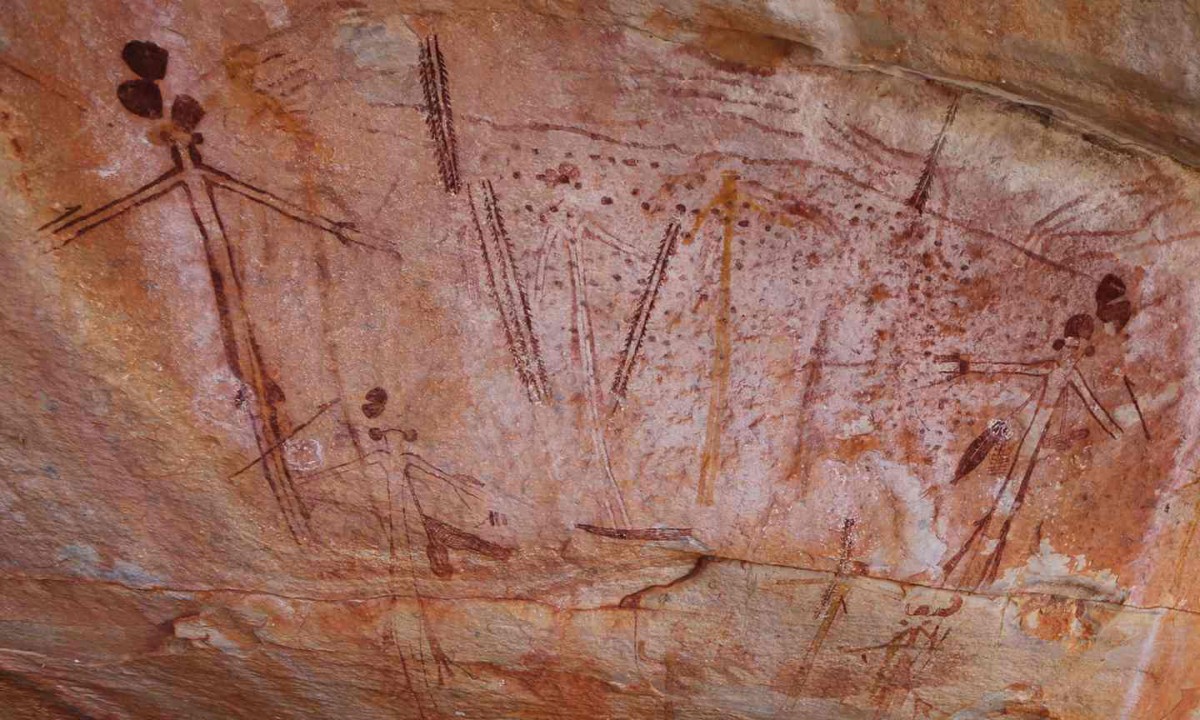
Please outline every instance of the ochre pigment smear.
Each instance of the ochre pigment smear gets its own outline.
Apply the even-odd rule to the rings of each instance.
[[[711,209],[721,208],[723,227],[719,282],[713,334],[714,341],[713,358],[710,368],[710,398],[697,492],[697,503],[711,506],[714,501],[713,492],[716,476],[720,468],[721,424],[726,413],[732,344],[730,324],[732,303],[732,253],[735,222],[734,212],[738,195],[736,173],[725,173],[720,192],[698,217],[685,243],[690,243],[697,235]]]

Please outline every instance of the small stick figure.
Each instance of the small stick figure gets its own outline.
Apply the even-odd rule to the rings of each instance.
[[[397,436],[405,443],[417,442],[417,430],[372,425],[367,428],[367,437],[378,445],[352,460],[306,476],[306,481],[341,473],[351,467],[376,467],[383,475],[384,510],[379,513],[390,557],[395,567],[402,539],[411,554],[418,547],[411,533],[410,520],[417,522],[425,540],[424,547],[430,571],[438,579],[450,579],[456,571],[450,560],[450,551],[464,552],[502,562],[508,560],[515,552],[512,548],[488,541],[441,518],[435,516],[429,502],[435,499],[433,489],[449,490],[465,516],[479,516],[479,526],[484,524],[481,491],[485,486],[483,482],[469,475],[448,472],[430,463],[417,453],[392,447],[392,439]],[[365,393],[361,411],[368,420],[378,421],[386,410],[390,398],[383,387],[376,387]]]
[[[865,663],[870,653],[878,652],[883,655],[872,688],[872,700],[876,707],[874,718],[890,717],[893,708],[897,702],[902,706],[908,699],[912,700],[914,717],[930,717],[933,706],[921,698],[917,692],[921,678],[950,635],[952,628],[944,628],[950,618],[961,610],[963,603],[962,596],[954,595],[945,607],[935,608],[929,604],[907,605],[905,609],[906,618],[901,621],[902,628],[886,642],[868,646],[846,648],[843,652],[859,655]]]
[[[1000,490],[986,514],[975,522],[973,531],[965,543],[943,566],[945,578],[949,578],[966,556],[974,550],[973,560],[962,571],[967,583],[975,587],[995,579],[999,569],[1011,524],[1027,497],[1030,481],[1050,422],[1065,393],[1070,389],[1079,397],[1094,420],[1114,439],[1122,435],[1122,429],[1097,398],[1078,368],[1080,361],[1094,354],[1095,349],[1089,342],[1096,326],[1090,315],[1078,314],[1067,320],[1062,337],[1054,341],[1055,357],[1033,362],[989,362],[970,359],[960,355],[940,356],[937,361],[950,367],[942,372],[958,377],[970,374],[996,374],[1041,377],[1041,384],[1034,394],[1036,404],[1032,418],[1022,434]],[[959,464],[954,482],[959,481],[983,460],[978,438]],[[997,428],[987,438],[1000,437],[1008,428]]]

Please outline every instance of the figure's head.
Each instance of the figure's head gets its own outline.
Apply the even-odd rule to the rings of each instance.
[[[1058,350],[1067,349],[1085,348],[1085,354],[1094,354],[1094,348],[1087,342],[1092,338],[1095,327],[1095,323],[1092,317],[1086,314],[1077,314],[1070,317],[1065,324],[1062,337],[1056,340],[1053,344],[1054,349]]]
[[[171,119],[174,125],[188,133],[193,133],[205,115],[205,111],[199,102],[190,96],[185,94],[177,95],[171,107]]]
[[[1110,273],[1104,276],[1098,284],[1095,294],[1095,299],[1098,307],[1106,305],[1122,298],[1125,294],[1127,289],[1125,283],[1119,276]]]
[[[1088,340],[1092,337],[1094,330],[1094,322],[1092,317],[1087,314],[1076,314],[1069,318],[1066,323],[1064,329],[1064,338],[1074,338],[1082,342]]]

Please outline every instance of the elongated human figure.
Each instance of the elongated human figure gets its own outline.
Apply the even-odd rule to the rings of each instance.
[[[295,488],[295,479],[280,450],[290,434],[283,390],[268,368],[243,293],[243,278],[235,247],[230,241],[216,200],[215,189],[230,191],[292,219],[328,233],[346,245],[359,245],[379,250],[385,249],[364,241],[351,224],[328,219],[204,163],[199,149],[204,137],[195,131],[206,114],[201,104],[189,95],[178,95],[170,107],[170,123],[157,129],[157,139],[169,155],[170,169],[148,183],[87,213],[79,214],[79,205],[41,227],[59,239],[55,249],[62,249],[90,231],[179,189],[186,196],[194,223],[202,239],[220,322],[220,333],[229,366],[242,385],[238,403],[247,408],[261,459],[261,468],[293,538],[300,544],[311,542],[310,511]],[[121,58],[139,78],[121,83],[116,93],[122,105],[132,114],[155,121],[163,116],[164,104],[159,84],[167,71],[168,51],[149,42],[135,41],[126,44]]]
[[[1078,368],[1081,360],[1095,353],[1089,342],[1094,330],[1094,322],[1090,315],[1072,316],[1066,323],[1063,336],[1052,345],[1058,354],[1050,358],[1033,362],[982,362],[959,356],[942,357],[938,360],[951,365],[945,372],[954,375],[979,374],[1023,375],[1041,378],[1041,384],[1033,396],[1036,403],[1032,417],[1022,434],[1000,490],[986,513],[976,522],[972,533],[960,549],[942,567],[947,581],[958,571],[961,581],[968,586],[977,587],[996,578],[1012,523],[1027,498],[1031,479],[1047,429],[1065,393],[1070,389],[1078,396],[1097,423],[1113,438],[1120,437],[1122,429],[1096,397]],[[955,483],[974,467],[961,465]]]

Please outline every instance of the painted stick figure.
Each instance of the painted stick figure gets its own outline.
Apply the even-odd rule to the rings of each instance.
[[[393,447],[392,440],[398,436],[406,444],[416,442],[418,435],[416,430],[373,425],[367,429],[367,437],[376,444],[372,449],[361,451],[357,458],[306,476],[306,482],[342,473],[353,467],[374,467],[384,476],[383,495],[384,510],[377,510],[393,567],[397,566],[399,549],[402,539],[410,554],[418,547],[411,533],[410,521],[417,523],[423,536],[428,568],[438,579],[450,579],[456,571],[450,559],[450,551],[468,553],[496,561],[507,561],[514,553],[513,549],[484,539],[436,515],[429,503],[435,498],[431,488],[449,489],[463,517],[477,515],[481,526],[490,515],[483,512],[481,492],[485,483],[469,475],[448,472],[434,465],[417,453]],[[369,420],[378,421],[386,410],[389,398],[385,388],[375,387],[365,394],[361,412]]]
[[[606,434],[606,417],[601,409],[605,394],[599,381],[600,374],[592,315],[587,295],[588,279],[588,260],[582,240],[603,244],[621,253],[631,260],[646,261],[640,251],[587,220],[581,220],[564,227],[548,227],[542,246],[539,250],[535,286],[535,301],[542,300],[548,259],[555,249],[556,241],[561,237],[569,271],[574,345],[583,370],[585,404],[588,410],[588,429],[591,436],[596,462],[603,472],[609,491],[601,495],[599,499],[611,524],[616,527],[629,528],[630,516],[621,486],[612,467]]]
[[[469,475],[449,472],[404,448],[418,440],[417,430],[390,426],[383,421],[389,404],[389,392],[378,386],[366,392],[359,409],[370,425],[347,427],[355,436],[362,428],[373,445],[355,443],[356,457],[301,478],[305,488],[310,483],[341,479],[355,469],[369,471],[371,477],[383,479],[371,503],[387,554],[390,592],[394,603],[407,596],[415,600],[419,637],[415,646],[401,642],[394,634],[390,639],[404,664],[410,658],[425,676],[426,687],[431,687],[430,669],[435,670],[439,686],[454,675],[454,662],[442,649],[428,611],[427,583],[451,580],[456,570],[451,554],[469,554],[492,561],[506,562],[516,554],[516,549],[487,540],[453,523],[466,525],[453,518],[479,517],[479,525],[500,525],[503,514],[493,511],[483,514],[483,482]],[[421,692],[409,676],[405,664],[405,676],[418,704],[437,701]],[[450,498],[453,505],[445,515],[434,509],[440,496]],[[425,564],[433,578],[423,577],[418,568]]]
[[[914,717],[930,717],[933,706],[921,698],[917,691],[922,677],[950,634],[952,628],[944,628],[950,618],[962,609],[964,602],[961,596],[956,595],[951,597],[946,607],[937,608],[927,603],[916,605],[909,603],[905,609],[905,619],[901,620],[902,629],[895,633],[886,642],[868,646],[845,648],[846,653],[858,655],[867,663],[869,654],[878,652],[882,656],[879,668],[875,674],[872,690],[872,701],[876,708],[875,719],[889,717],[894,706],[898,703],[902,706],[908,699],[912,700]]]
[[[1041,377],[1041,384],[1032,397],[1036,403],[1032,418],[1022,434],[1000,490],[986,513],[975,524],[974,530],[963,545],[943,566],[945,578],[949,578],[970,553],[973,559],[962,569],[965,582],[975,587],[996,579],[1012,522],[1027,497],[1030,482],[1048,426],[1065,393],[1070,390],[1079,397],[1094,420],[1113,438],[1120,437],[1122,429],[1096,397],[1078,367],[1081,360],[1094,354],[1095,349],[1089,342],[1096,327],[1091,316],[1080,313],[1067,320],[1062,337],[1052,343],[1057,355],[1048,359],[1032,362],[984,362],[956,355],[938,357],[939,362],[950,366],[942,372],[956,376],[971,374],[997,374]],[[981,437],[968,450],[959,466],[954,482],[961,479],[981,462],[987,450],[977,446]],[[985,434],[1002,435],[1008,429],[990,427]]]
[[[331,234],[343,243],[383,249],[364,241],[349,223],[337,222],[307,210],[204,163],[199,149],[204,137],[195,130],[206,114],[200,103],[188,95],[177,95],[170,108],[171,123],[159,129],[158,137],[169,153],[171,168],[147,184],[88,213],[77,215],[79,205],[42,227],[60,240],[59,250],[86,233],[178,189],[185,193],[197,229],[202,237],[219,316],[221,337],[229,366],[241,384],[237,404],[248,408],[264,474],[295,542],[304,543],[310,539],[309,510],[295,487],[294,479],[280,449],[289,435],[289,421],[282,405],[286,396],[267,368],[242,292],[243,279],[214,195],[216,188],[228,190],[295,220]],[[151,42],[133,41],[125,45],[121,58],[139,78],[121,83],[116,94],[125,109],[141,118],[158,119],[163,116],[164,102],[158,83],[166,74],[169,52]]]

